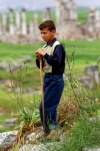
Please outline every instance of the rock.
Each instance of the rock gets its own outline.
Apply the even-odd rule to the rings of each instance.
[[[25,63],[30,62],[33,60],[32,56],[31,56],[25,55],[27,56],[20,56],[19,59]]]
[[[10,132],[6,132],[0,133],[0,150],[4,149],[10,146],[15,142],[17,137],[16,138],[18,131],[8,131]]]
[[[34,146],[30,144],[28,144],[23,146],[18,150],[21,151],[46,151],[46,148],[44,144],[36,145]]]
[[[100,151],[100,148],[96,149],[92,149],[88,148],[90,149],[86,148],[83,148],[82,151]]]
[[[29,143],[30,142],[36,141],[37,137],[38,139],[41,134],[40,133],[40,132],[32,132],[32,133],[28,135],[26,139],[28,141],[25,141]]]
[[[10,118],[5,120],[5,125],[6,127],[13,126],[14,126],[16,122],[16,118]]]

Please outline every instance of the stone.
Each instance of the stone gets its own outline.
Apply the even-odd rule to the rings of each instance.
[[[17,137],[16,137],[18,133],[18,131],[8,131],[10,132],[6,132],[0,133],[0,149],[4,149],[10,146],[15,142]]]
[[[16,122],[16,118],[8,118],[10,119],[6,119],[5,122],[5,126],[7,127],[11,126],[15,126]]]

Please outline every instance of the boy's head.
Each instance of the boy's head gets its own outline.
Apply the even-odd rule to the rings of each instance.
[[[50,43],[54,38],[54,36],[56,32],[56,28],[54,22],[51,20],[47,20],[43,22],[39,25],[39,28],[41,32],[42,37],[44,40],[45,41],[48,43]]]
[[[54,30],[56,31],[56,28],[54,22],[51,20],[47,20],[43,22],[39,25],[39,29],[42,30],[44,28],[49,28],[47,29],[51,31]]]

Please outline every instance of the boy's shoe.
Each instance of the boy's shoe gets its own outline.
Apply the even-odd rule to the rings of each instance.
[[[59,141],[60,139],[59,135],[56,130],[51,130],[51,131],[47,137],[45,138],[48,140],[55,141]]]
[[[51,132],[49,133],[45,133],[45,137],[44,134],[39,137],[38,140],[38,141],[42,143],[45,142],[49,142],[60,141],[60,138],[57,132],[55,131],[57,130],[51,130]]]
[[[46,138],[49,134],[50,133],[45,132],[45,134],[41,134],[43,135],[39,136],[38,141],[40,142],[44,142]]]

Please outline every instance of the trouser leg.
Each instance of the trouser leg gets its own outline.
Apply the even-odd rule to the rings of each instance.
[[[57,119],[56,121],[57,112],[56,110],[59,103],[62,92],[64,87],[64,83],[63,78],[62,76],[55,75],[50,77],[45,77],[44,80],[44,101],[45,117],[45,122],[46,130],[49,131],[54,128],[54,130],[57,126]],[[43,124],[42,107],[42,102],[41,102],[39,107],[40,111],[40,115],[42,124]]]

